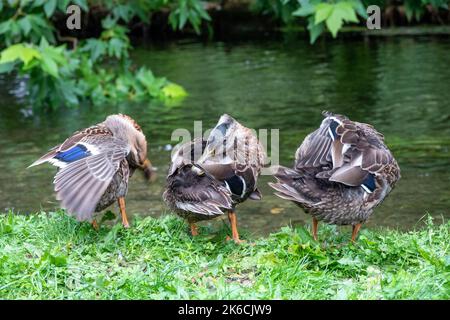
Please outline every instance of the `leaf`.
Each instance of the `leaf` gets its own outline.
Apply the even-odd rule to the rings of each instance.
[[[40,14],[29,14],[28,17],[31,23],[38,27],[40,27],[44,29],[49,28],[51,28],[51,26],[47,19],[42,15]]]
[[[79,99],[78,98],[75,84],[71,81],[65,81],[62,79],[58,79],[56,83],[56,87],[58,91],[58,92],[64,99],[64,103],[69,106],[75,106],[79,103]]]
[[[121,39],[117,38],[113,38],[109,41],[109,45],[108,52],[110,56],[114,55],[115,57],[119,59],[120,58],[123,56],[127,56],[126,45]]]
[[[81,51],[86,52],[90,52],[90,59],[94,62],[99,58],[103,56],[106,52],[106,49],[107,45],[104,41],[97,39],[88,39],[85,44],[81,47]]]
[[[175,11],[172,11],[169,16],[169,23],[172,29],[175,30],[176,30],[177,22],[176,16],[174,12]]]
[[[152,72],[149,70],[142,67],[138,72],[137,74],[137,78],[143,85],[147,87],[151,86],[155,78]]]
[[[42,7],[45,3],[48,0],[35,0],[33,1],[29,1],[27,2],[32,2],[32,7],[35,8]],[[24,5],[23,1],[22,3],[22,7]]]
[[[300,0],[301,7],[292,13],[295,16],[299,16],[304,17],[309,16],[315,13],[316,10],[314,6],[308,1],[310,0]]]
[[[62,65],[67,65],[68,63],[67,59],[64,53],[66,52],[65,50],[65,46],[63,45],[57,47],[50,45],[49,44],[45,38],[43,37],[41,40],[39,47],[42,55],[44,56],[48,56],[54,60],[57,64]],[[73,61],[77,60],[74,58],[72,58],[72,62]]]
[[[29,19],[28,20],[28,16],[25,16],[17,21],[18,24],[21,28],[24,34],[24,35],[28,35],[32,27],[32,26]]]
[[[308,18],[308,23],[309,21],[307,28],[309,30],[310,36],[310,43],[313,44],[322,33],[324,29],[324,25],[323,23],[317,24],[315,24],[315,21],[314,16],[310,16],[312,17]]]
[[[51,17],[54,12],[56,8],[57,2],[57,0],[47,0],[45,3],[44,7],[44,11],[45,11],[47,17]]]
[[[63,254],[59,255],[53,254],[48,251],[46,251],[41,258],[41,261],[47,261],[52,265],[56,266],[57,267],[62,267],[67,265],[67,256]]]
[[[101,21],[102,27],[105,29],[109,29],[113,28],[116,24],[116,19],[115,19],[109,15]]]
[[[43,55],[42,62],[41,66],[44,71],[56,78],[60,77],[59,76],[58,71],[58,67],[55,61],[48,56]]]
[[[16,44],[4,49],[1,53],[0,64],[14,61],[18,59],[22,61],[26,67],[34,58],[40,59],[41,55],[39,51],[31,47],[26,46],[22,44]]]
[[[341,14],[343,19],[348,22],[353,22],[358,23],[359,21],[356,15],[355,10],[350,2],[340,2],[335,5],[334,11],[335,10],[341,11],[340,14]]]
[[[12,20],[9,20],[5,21],[1,23],[0,24],[0,34],[2,34],[10,30],[10,26],[12,22]]]
[[[315,24],[318,24],[326,20],[331,14],[333,10],[333,5],[326,3],[321,3],[314,8],[316,8],[315,19]]]
[[[175,99],[180,98],[187,96],[187,93],[183,87],[174,83],[170,83],[168,84],[162,88],[162,92],[166,98],[173,98]]]
[[[41,54],[36,49],[28,47],[24,47],[21,53],[21,60],[24,62],[25,66],[29,64],[29,62],[36,58],[40,59],[41,58]]]
[[[301,7],[292,13],[292,15],[296,16],[305,17],[310,15],[314,13],[315,12],[314,7],[311,6],[310,8]]]
[[[200,8],[197,12],[199,13],[200,17],[204,19],[204,20],[211,21],[211,17],[210,16],[205,9],[202,8],[204,7],[200,7]]]
[[[353,7],[358,14],[360,16],[365,20],[367,20],[368,16],[367,13],[367,9],[363,4],[361,1],[355,1],[351,3],[353,3]]]
[[[11,61],[13,62],[9,62],[0,64],[0,73],[8,73],[13,70],[16,63],[15,61]]]
[[[25,71],[25,72],[29,70],[34,68],[35,67],[40,65],[40,60],[34,59],[32,61],[27,64],[22,66],[21,71]]]
[[[336,37],[339,30],[342,27],[343,23],[343,13],[341,10],[337,10],[333,9],[331,14],[326,20],[326,25],[328,29],[331,33],[334,38]]]
[[[55,255],[57,256],[52,255],[51,254],[50,259],[51,264],[52,264],[58,267],[62,267],[67,265],[67,257],[64,255]]]
[[[180,9],[179,20],[179,29],[182,29],[186,23],[188,18],[188,11],[184,8],[182,9]]]
[[[13,37],[15,36],[19,36],[21,32],[20,33],[21,29],[17,21],[12,21],[10,25],[10,33]]]
[[[116,19],[121,19],[126,22],[129,22],[133,15],[132,9],[131,9],[129,5],[118,5],[113,9],[113,13]]]
[[[69,6],[70,0],[58,0],[57,2],[57,6],[59,10],[65,13],[68,6]],[[75,4],[77,4],[76,2],[78,1],[71,1]]]
[[[161,92],[164,93],[164,91],[162,91],[162,88],[166,82],[167,82],[165,78],[155,78],[155,79],[152,84],[152,85],[147,87],[148,92],[150,95],[151,96],[156,97],[160,96]]]
[[[73,0],[75,1],[71,1],[75,4],[79,6],[84,10],[82,11],[86,11],[86,13],[89,9],[89,7],[86,0]]]

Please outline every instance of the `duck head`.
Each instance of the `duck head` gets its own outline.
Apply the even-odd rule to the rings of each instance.
[[[218,157],[222,157],[225,162],[229,155],[226,154],[226,150],[230,147],[228,144],[234,142],[233,135],[239,124],[235,119],[228,115],[224,113],[220,118],[216,125],[209,134],[204,152],[199,162],[203,162],[207,159]]]
[[[138,168],[142,170],[148,180],[152,180],[154,171],[152,167],[151,163],[147,157],[147,143],[146,138],[142,131],[141,127],[130,117],[122,114],[109,116],[105,121],[106,126],[113,132],[113,135],[129,141],[130,151],[127,157],[127,160],[131,168]]]

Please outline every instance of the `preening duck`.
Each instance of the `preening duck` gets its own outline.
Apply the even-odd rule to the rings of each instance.
[[[252,130],[243,126],[229,115],[223,115],[207,139],[195,139],[181,146],[173,154],[167,178],[167,182],[163,198],[172,210],[189,222],[193,236],[197,235],[196,222],[215,218],[227,212],[231,227],[233,240],[238,243],[240,242],[235,211],[235,206],[249,198],[256,200],[261,199],[261,195],[257,187],[257,181],[266,157],[264,149]]]
[[[122,218],[122,222],[125,227],[129,227],[125,206],[125,197],[127,193],[129,179],[137,167],[142,169],[149,179],[152,172],[152,166],[147,157],[147,145],[146,138],[138,124],[129,116],[119,114],[108,116],[105,121],[88,128],[76,132],[61,144],[56,146],[29,167],[35,166],[47,162],[59,168],[54,180],[54,188],[57,198],[68,213],[76,217],[80,221],[91,221],[96,228],[94,213],[103,210],[116,201],[118,202]]]
[[[281,198],[292,201],[301,207],[313,217],[313,236],[317,241],[317,231],[318,221],[339,225],[353,225],[353,230],[351,240],[355,241],[360,227],[371,215],[375,207],[379,205],[392,190],[400,177],[400,169],[394,157],[384,142],[384,137],[371,125],[352,121],[346,117],[328,112],[324,112],[324,119],[319,128],[307,136],[296,152],[294,165],[292,169],[280,166],[274,174],[278,182],[268,184],[276,190],[275,194]]]

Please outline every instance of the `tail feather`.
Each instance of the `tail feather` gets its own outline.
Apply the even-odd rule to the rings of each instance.
[[[280,178],[281,179],[288,176],[297,176],[299,175],[298,172],[292,169],[286,167],[280,166],[275,166],[277,167],[272,167],[273,174],[276,178]]]
[[[230,191],[226,188],[225,184],[217,180],[206,172],[203,172],[198,166],[186,165],[177,169],[176,174],[169,176],[167,185],[163,198],[169,205],[180,210],[195,213],[206,216],[212,216],[221,215],[226,210],[232,210],[233,204]]]
[[[270,186],[278,192],[274,193],[281,198],[292,201],[305,204],[309,204],[311,202],[306,199],[295,189],[291,186],[285,183],[281,183],[280,182],[276,183],[269,183],[269,187]]]
[[[276,183],[268,182],[269,186],[273,188],[276,192],[275,193],[278,197],[289,200],[306,205],[313,205],[313,203],[301,194],[299,186],[302,182],[300,174],[296,171],[292,169],[280,166],[276,170],[274,174],[275,178],[278,179]]]
[[[280,192],[275,192],[274,194],[279,197],[283,199],[295,202],[299,202],[298,201],[297,199],[284,194]]]

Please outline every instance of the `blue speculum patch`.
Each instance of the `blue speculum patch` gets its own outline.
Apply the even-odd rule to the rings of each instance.
[[[70,149],[63,152],[58,152],[54,158],[64,162],[73,162],[81,159],[91,155],[90,151],[83,145],[76,145]]]
[[[366,187],[371,192],[373,192],[374,191],[376,187],[375,182],[375,176],[372,174],[368,174],[368,175],[364,181],[363,181],[362,185]]]

